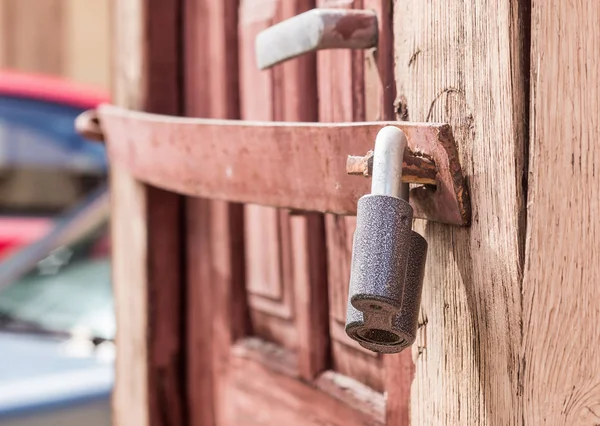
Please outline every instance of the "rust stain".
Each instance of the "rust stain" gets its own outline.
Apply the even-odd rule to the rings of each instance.
[[[99,118],[96,109],[92,109],[83,112],[76,118],[74,126],[78,134],[86,139],[98,142],[104,142],[104,134],[103,134]]]
[[[340,35],[342,39],[347,40],[352,38],[355,32],[367,29],[374,25],[374,21],[372,17],[359,14],[349,14],[337,22],[334,31]]]

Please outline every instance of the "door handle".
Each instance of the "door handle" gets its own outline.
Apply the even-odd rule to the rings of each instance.
[[[256,62],[260,69],[266,69],[287,60],[309,52],[324,49],[365,49],[377,46],[378,24],[375,12],[367,10],[339,9],[323,9],[317,8],[305,12],[274,25],[264,30],[257,35],[255,43]]]
[[[415,217],[455,225],[468,225],[470,218],[470,203],[451,128],[447,124],[403,122],[304,123],[290,122],[264,122],[176,117],[133,111],[110,105],[102,105],[94,112],[85,114],[77,121],[78,129],[85,131],[91,128],[97,133],[97,139],[105,139],[110,161],[125,167],[139,180],[164,189],[187,195],[300,210],[355,215],[357,199],[369,192],[369,180],[352,174],[371,175],[372,153],[360,158],[350,155],[369,151],[379,130],[390,125],[402,129],[409,145],[403,157],[402,182],[419,184],[410,191],[410,201]]]

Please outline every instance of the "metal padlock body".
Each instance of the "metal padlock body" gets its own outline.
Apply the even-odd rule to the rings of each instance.
[[[404,286],[408,260],[411,256],[412,234],[412,208],[407,201],[392,196],[368,194],[358,200],[357,223],[353,244],[353,254],[349,290],[349,301],[346,331],[350,337],[367,347],[374,345],[384,347],[376,349],[379,352],[397,352],[406,346],[405,337],[394,331],[394,319],[402,310]]]
[[[392,324],[394,332],[398,333],[404,340],[407,347],[413,344],[416,339],[416,335],[418,327],[418,322],[425,269],[427,251],[428,245],[425,239],[419,234],[413,231],[411,237],[411,243],[409,251],[409,261],[407,265],[403,295],[402,306],[400,312],[394,319]]]

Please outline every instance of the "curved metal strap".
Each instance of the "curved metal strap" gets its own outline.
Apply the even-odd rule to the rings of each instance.
[[[369,180],[348,175],[346,169],[346,156],[353,153],[365,153],[372,146],[378,131],[386,125],[398,126],[407,136],[409,149],[405,154],[402,181],[428,184],[412,189],[411,200],[416,217],[457,225],[468,224],[469,215],[467,195],[450,128],[443,124],[396,122],[341,123],[296,123],[201,119],[166,116],[132,111],[109,105],[103,105],[97,110],[106,141],[110,160],[127,168],[137,179],[155,186],[187,195],[300,210],[326,212],[348,215],[356,214],[356,202],[361,195],[369,192]]]

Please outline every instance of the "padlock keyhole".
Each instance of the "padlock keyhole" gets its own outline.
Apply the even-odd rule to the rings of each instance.
[[[366,328],[359,331],[358,332],[359,337],[366,341],[370,343],[389,345],[395,344],[401,340],[399,336],[389,331],[380,329]]]

